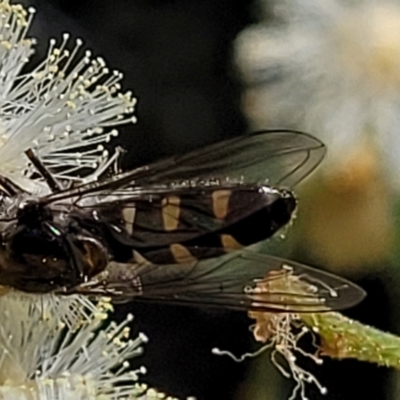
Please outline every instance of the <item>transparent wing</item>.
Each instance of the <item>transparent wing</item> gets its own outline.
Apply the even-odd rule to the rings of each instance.
[[[203,307],[216,307],[228,309],[279,312],[323,312],[347,308],[359,303],[366,295],[361,288],[342,278],[295,262],[248,251],[239,251],[211,260],[195,261],[186,264],[156,265],[143,261],[133,264],[121,264],[111,263],[106,273],[97,279],[75,288],[74,292],[90,294],[105,294],[113,296],[117,300],[126,301],[131,299]]]
[[[266,183],[271,186],[283,188],[292,188],[312,172],[325,156],[325,147],[319,140],[305,133],[283,130],[259,132],[223,141],[186,154],[182,156],[177,156],[142,167],[129,172],[123,173],[102,181],[79,186],[71,190],[62,191],[48,196],[42,199],[42,203],[52,202],[65,198],[100,193],[110,193],[133,186],[164,185],[175,182],[188,182],[195,185],[203,180],[216,179],[226,183],[227,178],[245,183]]]
[[[317,139],[307,134],[295,131],[278,130],[258,132],[217,143],[181,156],[174,157],[149,167],[149,170],[158,169],[158,173],[142,178],[148,182],[184,180],[210,177],[223,179],[227,177],[242,180],[246,183],[258,183],[268,181],[269,185],[273,186],[291,188],[297,184],[312,172],[321,161],[325,154],[325,146]]]

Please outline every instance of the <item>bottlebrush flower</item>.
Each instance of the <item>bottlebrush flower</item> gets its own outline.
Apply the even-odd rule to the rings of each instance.
[[[142,354],[142,345],[148,340],[142,333],[135,339],[130,339],[128,324],[133,318],[129,315],[123,323],[107,323],[107,314],[112,308],[107,298],[95,305],[85,298],[77,296],[59,298],[52,295],[31,295],[14,291],[0,297],[0,399],[43,400],[65,399],[78,400],[92,400],[143,399],[152,398],[152,390],[146,398],[147,387],[138,383],[138,376],[146,371],[142,367],[132,371],[128,360]]]
[[[121,124],[136,120],[132,115],[135,103],[130,92],[120,93],[122,73],[116,71],[110,72],[101,58],[92,58],[90,51],[86,51],[83,57],[78,56],[83,41],[77,40],[72,50],[67,50],[69,34],[65,34],[60,44],[54,38],[50,42],[47,57],[31,71],[27,65],[35,47],[36,40],[26,36],[34,14],[32,7],[27,10],[20,5],[12,5],[6,0],[0,2],[0,149],[1,171],[9,176],[14,180],[36,192],[48,189],[33,180],[34,169],[29,165],[29,160],[24,155],[23,151],[31,147],[57,179],[70,181],[95,179],[111,162],[103,145],[118,133],[114,128]]]

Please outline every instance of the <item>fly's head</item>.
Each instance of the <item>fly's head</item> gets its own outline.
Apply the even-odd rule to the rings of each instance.
[[[66,291],[88,280],[105,269],[108,263],[108,254],[101,241],[80,227],[78,221],[70,218],[66,211],[56,211],[34,201],[30,201],[20,206],[14,220],[8,223],[2,231],[0,247],[0,284],[10,286],[26,292],[42,293],[56,291]]]

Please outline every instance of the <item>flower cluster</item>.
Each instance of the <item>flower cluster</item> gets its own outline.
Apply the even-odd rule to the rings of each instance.
[[[83,297],[75,296],[60,299],[52,295],[31,295],[12,291],[0,297],[0,399],[12,399],[16,398],[40,400],[55,399],[108,399],[112,400],[123,399],[146,399],[146,387],[138,383],[138,375],[145,372],[144,367],[131,371],[128,360],[142,354],[142,344],[148,340],[142,333],[135,339],[130,339],[128,324],[133,319],[130,315],[121,324],[109,323],[104,327],[109,312],[112,308],[107,298],[95,305]]]
[[[65,33],[62,41],[58,44],[53,38],[50,42],[47,57],[32,70],[25,72],[27,63],[34,51],[35,40],[26,36],[34,13],[33,9],[26,10],[20,5],[12,5],[6,0],[0,3],[0,154],[2,173],[10,176],[26,188],[45,190],[31,179],[34,171],[23,153],[24,149],[32,148],[57,179],[69,181],[96,179],[111,163],[104,145],[117,135],[116,126],[128,122],[136,122],[132,114],[134,109],[135,101],[130,92],[120,93],[122,73],[115,71],[111,73],[101,58],[93,58],[88,50],[80,57],[82,41],[77,39],[75,46],[69,51],[68,44],[69,35]]]

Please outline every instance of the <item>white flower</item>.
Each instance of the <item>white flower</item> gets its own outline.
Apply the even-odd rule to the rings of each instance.
[[[237,63],[249,88],[246,95],[245,107],[254,124],[259,128],[273,125],[290,126],[313,133],[323,139],[329,146],[328,159],[335,163],[350,156],[364,138],[371,138],[383,154],[393,178],[400,184],[400,3],[396,0],[369,0],[353,1],[331,0],[273,0],[271,10],[274,17],[274,23],[261,23],[244,31],[237,40]]]
[[[142,354],[142,344],[148,340],[142,333],[135,339],[130,339],[127,325],[133,318],[129,315],[124,322],[117,324],[113,322],[106,324],[107,314],[112,308],[106,299],[95,306],[86,299],[78,296],[60,298],[50,295],[35,296],[13,291],[0,297],[0,399],[43,400],[67,399],[76,400],[96,400],[139,399],[153,398],[154,391],[149,393],[150,397],[146,397],[146,387],[138,383],[138,375],[145,372],[143,367],[130,372],[129,359]],[[67,324],[74,322],[74,328]]]
[[[101,58],[94,59],[88,50],[82,58],[76,56],[83,42],[79,40],[71,51],[67,49],[69,35],[65,34],[61,43],[57,45],[56,40],[51,40],[46,59],[30,72],[26,66],[34,50],[35,40],[26,36],[34,13],[33,9],[26,10],[20,5],[10,5],[7,0],[2,0],[0,4],[0,149],[1,173],[6,174],[32,190],[40,191],[44,189],[25,178],[31,178],[34,171],[29,165],[29,160],[24,154],[25,149],[32,148],[57,179],[67,180],[96,179],[111,162],[103,145],[117,134],[115,126],[135,120],[132,114],[135,102],[130,93],[120,94],[120,82],[122,74],[116,71],[110,73],[104,62]],[[29,72],[22,72],[23,68]]]

